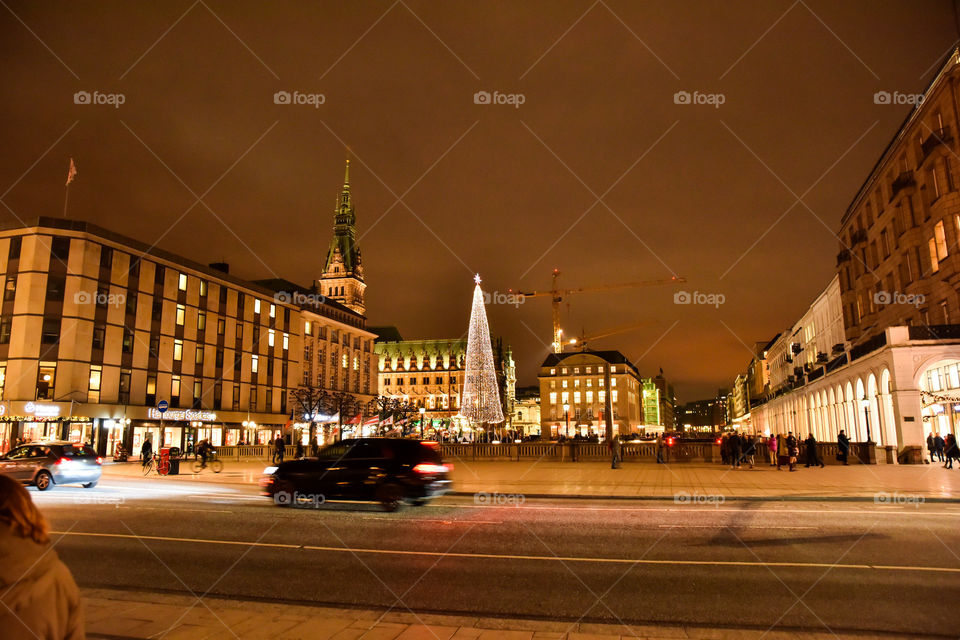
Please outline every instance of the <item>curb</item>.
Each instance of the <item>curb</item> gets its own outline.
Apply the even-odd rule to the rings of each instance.
[[[863,502],[876,503],[876,497],[870,496],[788,496],[724,496],[724,501],[763,502]],[[559,494],[516,492],[527,498],[540,499],[600,500],[653,501],[668,501],[673,502],[677,499],[672,495],[637,495],[633,496],[619,495],[585,494]],[[960,498],[930,497],[922,496],[924,503],[935,503],[960,504]],[[480,493],[494,494],[508,492],[502,491],[478,491],[474,492],[456,491],[449,491],[445,495],[460,497],[473,497]],[[690,496],[701,495],[694,492],[688,492]]]

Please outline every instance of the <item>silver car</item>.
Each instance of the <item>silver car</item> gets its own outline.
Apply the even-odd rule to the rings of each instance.
[[[36,442],[16,447],[6,454],[0,457],[0,472],[25,484],[34,484],[40,491],[45,491],[55,484],[63,484],[78,483],[87,489],[96,486],[102,474],[102,460],[89,445],[82,445],[69,442],[52,441],[48,442]]]

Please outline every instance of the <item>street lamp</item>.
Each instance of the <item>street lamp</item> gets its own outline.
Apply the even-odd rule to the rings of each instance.
[[[864,398],[865,399],[861,399],[861,405],[863,408],[865,413],[866,433],[866,439],[867,443],[872,442],[871,437],[870,420],[869,411],[870,407],[870,403],[868,399]]]
[[[423,440],[424,438],[424,424],[426,408],[422,405],[419,409],[420,417],[420,439]]]
[[[566,423],[565,432],[566,437],[570,437],[569,407],[569,404],[564,404],[563,407],[565,415],[565,419]]]

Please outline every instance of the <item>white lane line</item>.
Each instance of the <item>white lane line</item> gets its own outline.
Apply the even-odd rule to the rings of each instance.
[[[439,557],[473,559],[516,560],[618,564],[709,566],[778,567],[863,570],[917,571],[960,574],[960,568],[929,566],[915,566],[782,562],[723,561],[715,560],[668,560],[590,557],[569,557],[502,554],[438,552],[410,550],[355,548],[258,542],[125,534],[66,531],[50,531],[55,535],[156,541],[258,547],[280,549],[321,551],[360,554]]]
[[[643,511],[672,512],[702,513],[725,512],[755,515],[795,513],[828,515],[835,514],[868,514],[872,513],[916,516],[921,515],[925,516],[930,515],[960,517],[960,510],[953,512],[931,512],[909,507],[900,510],[893,507],[881,509],[863,509],[851,510],[829,509],[794,509],[758,510],[723,508],[719,508],[707,506],[695,508],[689,506],[679,507],[593,507],[589,506],[567,507],[561,507],[534,505],[527,502],[522,505],[510,506],[463,504],[431,504],[427,505],[437,508],[442,507],[452,507],[486,509],[523,510],[586,511],[645,512]]]
[[[819,529],[822,527],[804,526],[763,525],[756,525],[749,524],[745,525],[732,525],[732,528],[740,529],[773,529],[780,530],[787,529],[792,530],[801,529],[805,530],[814,529]],[[676,528],[680,529],[697,528],[722,529],[731,528],[731,525],[726,524],[708,525],[695,525],[697,524],[683,525],[661,524],[658,528]]]

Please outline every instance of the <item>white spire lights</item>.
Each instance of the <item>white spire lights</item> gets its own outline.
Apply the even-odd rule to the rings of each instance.
[[[463,387],[459,415],[475,424],[504,422],[504,418],[501,407],[492,348],[484,302],[483,292],[480,286],[480,277],[478,273],[474,278],[475,284],[469,328]]]

